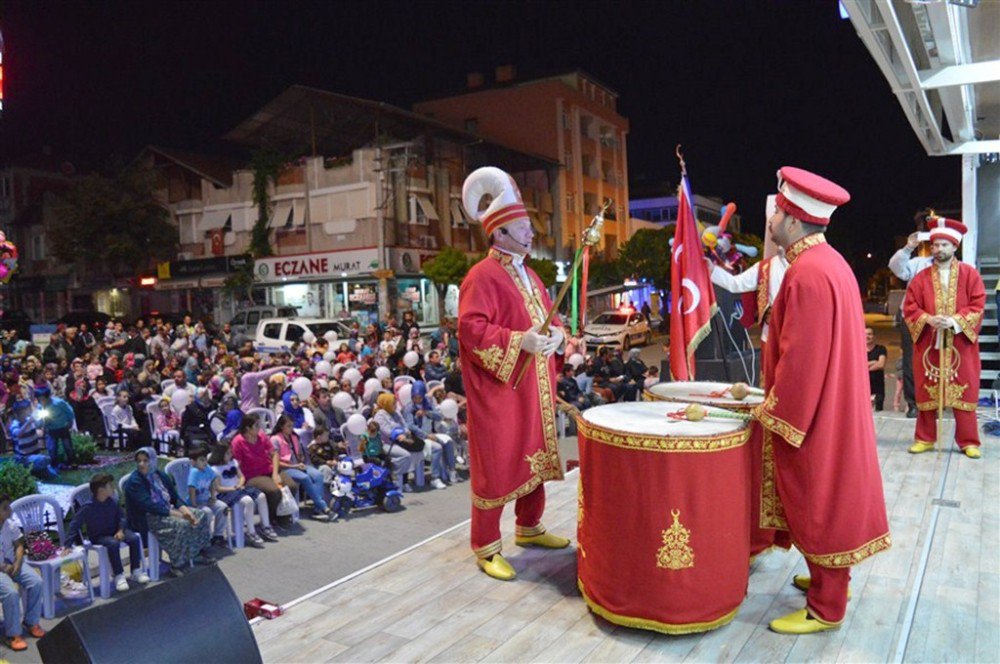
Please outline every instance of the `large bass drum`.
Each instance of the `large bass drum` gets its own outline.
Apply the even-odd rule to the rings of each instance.
[[[658,383],[651,386],[644,391],[644,396],[647,401],[666,401],[682,403],[697,403],[742,411],[748,411],[763,402],[763,396],[749,394],[744,400],[738,400],[726,391],[733,384],[707,381],[679,381]]]

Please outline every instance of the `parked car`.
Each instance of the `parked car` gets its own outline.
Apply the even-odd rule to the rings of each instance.
[[[324,337],[326,333],[332,330],[336,333],[339,339],[347,339],[350,333],[350,328],[341,321],[330,319],[312,318],[278,317],[261,319],[258,324],[254,341],[254,347],[257,352],[269,353],[290,350],[293,344],[300,342],[307,331],[312,332],[317,339]]]
[[[649,324],[641,313],[629,308],[603,312],[590,322],[583,330],[584,339],[589,346],[612,345],[621,347],[623,351],[627,351],[635,344],[647,345],[651,342],[652,332]]]
[[[237,313],[229,322],[232,334],[254,335],[260,320],[267,318],[288,318],[297,316],[297,308],[292,306],[252,306],[244,309]]]

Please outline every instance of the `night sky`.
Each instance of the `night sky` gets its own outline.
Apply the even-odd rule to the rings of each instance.
[[[7,2],[0,3],[0,24],[5,42],[5,113],[0,122],[0,162],[47,145],[85,167],[105,164],[113,153],[130,159],[146,144],[200,150],[214,150],[220,136],[290,85],[300,83],[408,107],[415,101],[462,90],[467,72],[482,71],[490,78],[496,65],[514,64],[521,79],[561,70],[581,68],[620,93],[619,111],[632,122],[628,141],[630,178],[678,180],[674,146],[682,142],[694,191],[736,201],[750,232],[763,232],[763,197],[775,189],[775,169],[794,164],[821,173],[848,188],[854,199],[834,215],[835,239],[855,257],[872,250],[882,265],[892,251],[892,237],[911,231],[914,211],[927,205],[956,206],[960,200],[960,159],[926,156],[889,87],[848,20],[840,20],[835,0],[636,2],[568,2],[160,3]]]

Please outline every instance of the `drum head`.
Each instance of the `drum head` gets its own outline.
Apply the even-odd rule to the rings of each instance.
[[[727,391],[722,397],[709,396],[731,387],[732,383],[727,383],[703,381],[660,382],[648,388],[645,392],[646,397],[651,400],[657,400],[688,403],[696,403],[740,410],[748,410],[762,403],[765,397],[752,394],[741,400],[734,399]]]
[[[719,419],[708,419],[696,422],[668,418],[668,413],[682,410],[687,404],[663,401],[650,402],[624,402],[594,407],[582,412],[581,418],[585,424],[601,429],[627,435],[690,439],[703,438],[709,439],[739,431],[747,427],[747,423],[739,420]]]

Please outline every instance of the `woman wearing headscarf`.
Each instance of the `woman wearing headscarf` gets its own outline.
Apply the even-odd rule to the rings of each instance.
[[[289,387],[282,395],[283,413],[291,419],[295,433],[302,440],[303,446],[307,446],[311,440],[315,426],[315,419],[311,409],[303,407],[297,394]]]
[[[412,487],[404,481],[406,475],[411,469],[420,473],[421,480],[423,476],[423,442],[414,440],[409,434],[405,420],[397,408],[396,397],[390,392],[383,392],[376,398],[376,409],[373,418],[378,425],[382,439],[384,452],[389,456],[394,472],[400,483],[403,491],[412,491]]]
[[[135,453],[136,469],[125,482],[124,489],[128,527],[148,540],[147,534],[152,532],[168,556],[175,574],[181,574],[191,561],[201,564],[209,564],[215,560],[204,551],[210,544],[211,536],[209,519],[203,510],[190,510],[180,498],[172,478],[157,468],[157,459],[155,449],[146,446]]]

